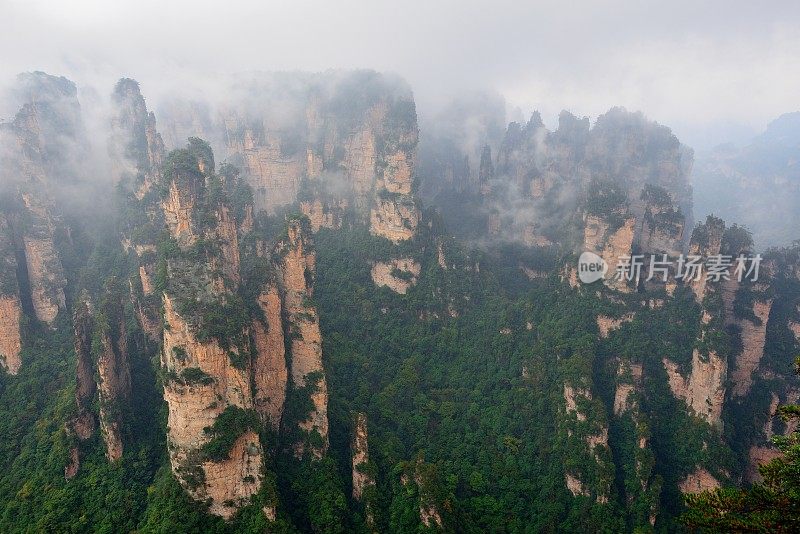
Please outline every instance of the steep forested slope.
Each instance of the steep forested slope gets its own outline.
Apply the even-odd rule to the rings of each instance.
[[[796,400],[800,388],[791,370],[800,332],[800,259],[796,248],[768,252],[758,282],[730,280],[577,282],[576,252],[590,250],[610,263],[625,254],[675,257],[686,250],[705,256],[753,252],[748,231],[713,217],[693,226],[687,172],[690,154],[667,129],[618,108],[594,124],[564,113],[559,130],[547,133],[535,115],[526,126],[511,124],[496,156],[485,149],[477,182],[452,190],[438,183],[438,204],[423,210],[416,197],[417,124],[413,101],[406,85],[374,73],[264,77],[238,87],[227,106],[172,105],[162,124],[148,108],[136,82],[123,78],[112,92],[107,166],[100,170],[75,154],[95,153],[72,82],[38,73],[21,78],[32,97],[12,123],[0,125],[3,145],[0,305],[0,531],[293,532],[675,531],[684,493],[756,480],[756,463],[779,454],[767,440],[788,430],[772,415],[779,404]]]

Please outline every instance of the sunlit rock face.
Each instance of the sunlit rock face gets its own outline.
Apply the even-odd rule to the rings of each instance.
[[[162,363],[171,378],[165,382],[164,397],[168,406],[168,435],[171,465],[176,477],[196,500],[211,500],[211,512],[228,518],[260,488],[262,449],[257,437],[252,431],[239,436],[227,458],[217,462],[205,461],[202,453],[203,447],[211,438],[205,429],[212,427],[217,418],[231,406],[247,409],[253,406],[247,369],[238,369],[232,364],[229,354],[215,341],[203,343],[198,341],[191,328],[175,310],[171,299],[165,294],[165,325]],[[243,482],[248,476],[252,483]]]
[[[282,315],[283,307],[277,284],[270,284],[258,296],[258,305],[263,314],[264,322],[258,319],[254,320],[251,327],[256,353],[253,365],[254,397],[255,408],[265,422],[271,425],[275,431],[279,429],[285,403],[288,371],[286,361]]]
[[[713,475],[703,468],[698,468],[693,472],[688,475],[679,483],[679,487],[682,493],[699,493],[707,490],[711,490],[720,487],[720,483]]]
[[[402,258],[384,262],[376,262],[371,269],[371,277],[376,286],[383,286],[387,287],[396,293],[405,294],[411,286],[416,283],[421,271],[421,267],[419,263],[412,259],[408,258]]]
[[[290,339],[290,375],[295,386],[301,388],[310,388],[310,396],[313,407],[307,418],[300,422],[300,429],[314,437],[311,452],[317,456],[323,456],[329,445],[328,400],[327,382],[322,361],[322,340],[317,310],[313,301],[314,279],[316,272],[316,257],[310,237],[310,231],[302,221],[289,221],[287,239],[279,245],[279,253],[283,258],[280,272],[284,295],[284,306],[288,323],[287,328]]]
[[[585,222],[583,250],[597,253],[606,263],[611,271],[604,281],[610,287],[625,292],[631,291],[631,286],[635,287],[636,279],[628,283],[623,276],[616,276],[614,271],[624,257],[631,257],[634,235],[635,218],[631,217],[625,218],[622,222],[621,226],[613,221],[596,215],[588,215]]]
[[[200,136],[210,140],[220,154],[242,170],[242,175],[252,188],[256,209],[272,213],[299,202],[303,211],[312,221],[312,229],[340,227],[343,213],[351,211],[357,220],[369,225],[372,233],[397,242],[410,239],[415,233],[421,215],[413,197],[417,136],[417,121],[414,101],[408,86],[398,79],[369,71],[357,71],[312,75],[280,73],[258,75],[231,80],[219,102],[199,104],[177,100],[167,103],[159,113],[163,131],[175,131],[175,142],[182,143],[186,136]],[[173,135],[166,135],[169,145]]]
[[[692,358],[691,372],[688,377],[682,376],[674,363],[665,358],[663,362],[668,374],[670,388],[675,396],[684,400],[693,413],[714,425],[721,426],[721,418],[725,394],[725,383],[727,379],[728,366],[724,358],[713,352],[705,356],[695,349]]]
[[[17,374],[21,365],[20,354],[22,345],[21,341],[20,324],[22,313],[19,286],[17,279],[17,263],[11,228],[2,212],[0,214],[0,365],[6,369],[11,375]]]
[[[186,150],[172,152],[167,162],[165,177],[169,182],[161,202],[166,224],[177,250],[167,261],[168,283],[162,296],[164,324],[161,363],[165,374],[164,395],[168,408],[168,445],[173,472],[182,485],[195,500],[208,501],[211,513],[229,518],[261,488],[263,450],[249,413],[255,415],[249,323],[224,335],[212,334],[213,310],[229,305],[240,280],[239,266],[238,227],[224,195],[212,196],[212,189],[221,186],[221,178],[215,174],[213,154],[208,145],[199,140],[192,140]],[[217,437],[214,424],[222,417],[234,418],[238,425],[228,450],[214,452],[208,448]],[[203,250],[195,257],[196,245],[203,242],[211,242],[216,245]]]

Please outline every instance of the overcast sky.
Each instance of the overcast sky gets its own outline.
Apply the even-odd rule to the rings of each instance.
[[[800,109],[800,1],[660,1],[561,1],[377,0],[227,0],[223,2],[148,0],[0,0],[0,82],[28,69],[64,75],[79,83],[103,85],[123,75],[139,79],[147,96],[174,87],[202,85],[202,77],[248,70],[324,70],[330,68],[367,68],[398,73],[412,84],[422,113],[458,92],[486,88],[500,93],[526,113],[538,108],[551,128],[561,108],[594,118],[615,104],[642,111],[655,120],[672,127],[683,141],[699,148],[729,139],[742,139],[782,113]]]

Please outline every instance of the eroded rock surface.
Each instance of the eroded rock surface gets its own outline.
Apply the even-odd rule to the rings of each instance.
[[[327,415],[328,401],[327,384],[322,361],[322,348],[318,314],[313,301],[313,283],[316,265],[316,257],[310,242],[310,237],[300,221],[290,221],[288,231],[288,239],[283,245],[283,262],[281,268],[284,296],[284,304],[287,316],[291,351],[290,368],[292,380],[297,388],[310,387],[310,396],[314,407],[306,420],[301,423],[301,429],[310,433],[318,433],[323,445],[312,451],[320,457],[328,448],[328,419]]]
[[[376,286],[380,287],[384,286],[399,294],[405,294],[410,287],[416,283],[421,271],[421,267],[419,263],[410,258],[393,259],[387,262],[377,262],[373,264],[371,271],[372,279]]]

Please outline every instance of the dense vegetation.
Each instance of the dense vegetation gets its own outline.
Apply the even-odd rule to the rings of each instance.
[[[202,460],[224,461],[236,439],[249,429],[258,432],[266,449],[264,483],[252,502],[227,523],[206,513],[205,504],[191,501],[170,472],[166,439],[166,407],[161,394],[164,379],[188,385],[206,384],[213,378],[193,366],[178,373],[160,373],[159,348],[144,335],[130,303],[122,310],[132,366],[133,398],[123,410],[125,453],[120,463],[108,464],[98,435],[81,445],[82,467],[68,482],[63,475],[73,441],[64,425],[75,413],[75,358],[69,313],[62,313],[53,330],[37,323],[25,324],[22,372],[17,377],[0,376],[0,531],[261,532],[265,531],[366,532],[372,528],[393,533],[423,531],[419,510],[422,502],[436,508],[447,531],[461,532],[618,531],[675,531],[684,506],[677,484],[700,465],[724,482],[743,469],[747,446],[757,440],[753,414],[766,412],[765,383],[726,415],[724,434],[690,414],[670,390],[662,359],[667,355],[686,375],[695,349],[729,355],[736,349],[736,332],[701,324],[701,307],[687,287],[668,299],[662,290],[647,295],[664,301],[653,307],[638,294],[608,296],[606,289],[586,291],[571,288],[557,274],[566,259],[557,248],[534,249],[508,244],[470,249],[450,238],[439,216],[429,211],[414,240],[397,246],[356,224],[339,231],[322,229],[314,238],[317,257],[314,298],[320,317],[329,400],[330,448],[326,457],[297,456],[295,447],[302,438],[319,447],[319,435],[301,436],[296,423],[307,418],[314,375],[302,389],[290,384],[281,432],[266,428],[253,411],[230,407],[205,432],[210,439],[202,450]],[[249,320],[260,317],[253,297],[274,274],[265,259],[252,252],[258,241],[267,249],[286,236],[285,221],[301,215],[258,216],[254,234],[241,241],[243,284],[223,301],[190,299],[193,267],[214,253],[215,244],[203,240],[183,250],[164,233],[154,235],[155,288],[177,294],[181,314],[194,320],[200,340],[215,338],[227,348],[245,345],[241,334]],[[64,252],[71,302],[81,290],[100,303],[110,290],[121,300],[128,284],[106,282],[138,279],[137,263],[119,245],[117,228],[74,228],[71,252]],[[690,500],[689,525],[720,527],[722,511],[736,509],[744,522],[753,506],[770,506],[767,519],[776,522],[775,507],[796,501],[796,443],[784,442],[788,460],[764,470],[767,481],[746,495],[728,490]],[[198,209],[211,214],[223,197],[240,218],[253,195],[236,180],[237,170],[223,164],[218,175],[210,175]],[[369,272],[373,261],[409,257],[422,265],[416,284],[404,296],[374,285]],[[363,468],[375,481],[359,503],[351,498],[351,443],[355,413],[366,413],[370,454]],[[186,150],[173,152],[167,163],[168,172],[192,181],[200,158],[213,173],[213,157],[197,139]],[[645,379],[633,410],[614,415],[615,390],[621,380],[631,380],[630,366],[641,366]],[[765,358],[777,366],[794,345],[788,331],[770,331]],[[612,184],[596,184],[601,191],[592,209],[614,212],[626,204],[625,194]],[[598,334],[597,315],[619,318],[631,309],[636,315],[604,339]],[[129,195],[119,194],[119,226],[125,229],[139,207]],[[725,247],[742,251],[752,244],[735,225],[726,235]],[[577,411],[565,410],[565,386],[596,393],[577,397]],[[777,288],[792,299],[800,294],[797,281],[779,279]],[[576,497],[565,485],[565,473],[578,476],[584,487]],[[587,447],[587,438],[607,431],[609,447]],[[277,520],[268,525],[261,507],[277,501]],[[245,366],[248,352],[230,351],[235,364]],[[753,296],[745,291],[736,309],[747,310]],[[795,312],[778,304],[776,313],[785,318]],[[529,278],[520,266],[548,275]],[[787,252],[775,259],[789,264],[796,259]],[[717,515],[699,514],[697,509],[710,506]],[[395,270],[396,277],[411,282],[408,272]],[[702,328],[715,329],[698,344]],[[708,301],[703,306],[719,310],[721,303]],[[141,298],[141,284],[130,289]]]

